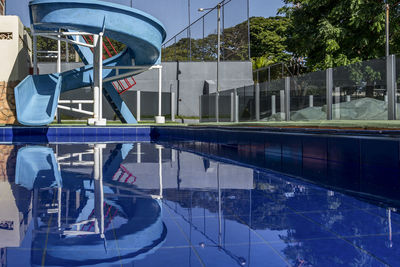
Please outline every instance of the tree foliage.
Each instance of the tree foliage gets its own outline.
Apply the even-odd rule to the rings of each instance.
[[[304,57],[307,61],[307,65],[311,70],[322,69],[344,65],[365,60],[384,56],[385,50],[385,15],[383,1],[374,0],[285,0],[286,6],[280,10],[291,22],[287,30],[287,44],[289,51],[291,51],[295,57]],[[396,9],[392,9],[392,26],[398,19]],[[398,34],[392,34],[396,39]],[[388,1],[393,4],[394,1]]]

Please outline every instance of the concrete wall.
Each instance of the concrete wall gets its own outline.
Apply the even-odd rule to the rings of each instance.
[[[11,81],[19,81],[23,79],[28,75],[31,64],[31,60],[32,42],[30,37],[26,32],[23,25],[18,16],[0,16],[0,67],[0,81],[10,82]]]
[[[186,116],[199,116],[199,96],[203,94],[206,81],[215,85],[210,87],[210,92],[216,91],[217,66],[217,62],[166,62],[161,65],[163,65],[162,75],[163,101],[163,115],[170,115],[170,93],[175,91],[177,98],[177,115]],[[150,70],[135,76],[136,84],[133,89],[123,94],[123,98],[127,101],[129,107],[136,113],[136,91],[140,90],[142,93],[142,107],[141,112],[142,116],[151,116],[156,114],[157,110],[157,94],[154,93],[158,91],[158,70]],[[252,66],[251,62],[221,62],[220,67],[220,84],[221,90],[231,89],[253,84],[252,73]],[[92,99],[92,95],[91,90],[78,90],[65,93],[60,97],[63,99]],[[39,63],[39,70],[41,74],[56,72],[56,67],[55,63]],[[65,63],[61,66],[63,71],[82,66],[82,63]],[[105,103],[104,111],[104,115],[109,119],[113,118],[111,108]]]

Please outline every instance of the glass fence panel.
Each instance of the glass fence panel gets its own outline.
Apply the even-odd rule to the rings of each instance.
[[[251,86],[247,86],[243,87],[237,89],[237,93],[239,100],[238,109],[239,109],[238,113],[239,119],[239,121],[250,121],[255,120],[255,88],[252,84]]]
[[[386,59],[376,59],[348,65],[349,66],[338,67],[333,70],[333,91],[332,96],[333,100],[332,115],[332,119],[355,120],[386,120],[388,116],[387,109],[386,71]]]
[[[202,122],[215,122],[216,120],[216,95],[204,95],[202,96],[201,97],[201,114]]]
[[[284,78],[279,80],[275,80],[270,82],[271,83],[265,82],[260,84],[260,119],[263,121],[281,121],[285,119],[284,106],[284,96],[285,82]]]
[[[219,121],[222,122],[231,122],[233,117],[231,115],[232,111],[232,107],[234,104],[232,101],[231,93],[235,92],[233,91],[235,90],[228,90],[220,92],[219,97]]]
[[[396,119],[399,120],[400,120],[400,55],[397,55],[396,58]]]
[[[291,78],[290,95],[290,106],[291,120],[296,121],[321,120],[325,120],[327,118],[326,109],[326,71],[320,71],[311,73]]]

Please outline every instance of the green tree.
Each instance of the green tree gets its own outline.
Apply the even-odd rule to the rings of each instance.
[[[280,62],[286,62],[291,60],[292,56],[288,49],[286,44],[287,36],[287,30],[290,25],[290,19],[278,16],[276,17],[271,17],[267,18],[259,17],[252,17],[250,20],[251,52],[251,57],[253,61],[253,67],[256,69],[274,64]]]
[[[285,15],[291,22],[287,30],[288,37],[287,42],[288,50],[293,52],[295,57],[302,57],[306,58],[306,63],[310,70],[324,69],[343,65],[384,56],[385,50],[385,15],[382,0],[340,0],[284,0],[286,6],[281,9],[280,13]],[[393,37],[398,38],[396,22],[399,20],[396,9],[392,9],[392,13]],[[399,43],[392,39],[392,43]],[[388,3],[396,2],[391,0]],[[397,50],[398,45],[394,47]]]

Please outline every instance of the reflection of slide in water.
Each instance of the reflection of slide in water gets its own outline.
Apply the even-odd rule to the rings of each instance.
[[[74,189],[63,188],[62,174],[59,170],[52,148],[35,146],[22,148],[18,151],[16,167],[16,180],[18,184],[34,191],[33,210],[35,225],[31,259],[33,266],[42,265],[43,257],[47,266],[108,266],[114,263],[126,264],[152,253],[161,246],[166,237],[167,230],[162,220],[162,210],[161,201],[148,196],[132,194],[127,191],[122,195],[110,186],[103,186],[102,172],[108,172],[106,166],[114,170],[118,167],[129,152],[129,147],[118,145],[104,165],[95,160],[94,177],[90,179],[75,178],[76,182]],[[102,159],[102,150],[95,147],[94,152],[100,153],[94,157],[98,159]],[[69,182],[63,184],[74,184],[70,180]],[[72,251],[81,251],[81,253],[73,253]],[[80,188],[75,188],[78,183]]]

